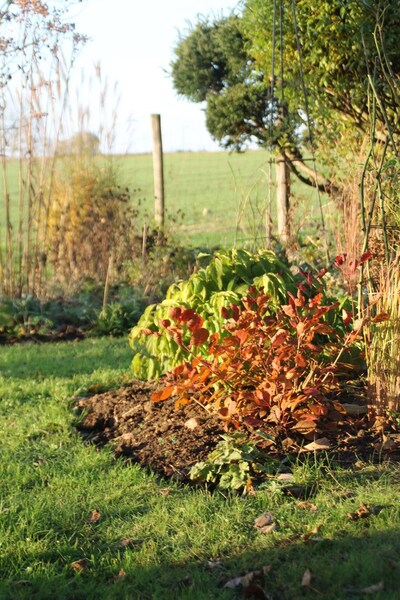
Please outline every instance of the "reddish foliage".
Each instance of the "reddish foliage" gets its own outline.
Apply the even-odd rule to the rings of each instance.
[[[239,306],[234,304],[221,312],[226,319],[224,336],[212,335],[203,327],[203,320],[190,309],[172,309],[169,314],[175,321],[174,325],[166,325],[167,332],[193,357],[192,350],[203,344],[207,344],[208,359],[195,357],[174,369],[168,376],[168,385],[152,399],[159,401],[175,396],[177,406],[195,400],[210,405],[226,423],[237,428],[244,424],[261,429],[273,429],[284,436],[295,433],[308,437],[334,430],[344,411],[339,403],[329,400],[330,393],[338,388],[338,374],[346,367],[338,362],[341,348],[353,342],[358,333],[350,333],[342,341],[325,320],[326,313],[337,308],[337,304],[322,306],[322,293],[308,297],[299,289],[296,296],[289,294],[288,304],[276,313],[270,311],[270,297],[252,288]],[[182,340],[188,328],[193,332],[190,342],[187,346]]]

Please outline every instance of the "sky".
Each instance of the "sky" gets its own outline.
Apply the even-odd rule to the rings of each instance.
[[[82,50],[76,65],[74,84],[83,102],[87,101],[92,108],[98,103],[94,72],[94,64],[100,63],[102,78],[108,80],[107,112],[98,110],[98,117],[111,130],[111,115],[117,112],[117,119],[114,152],[146,153],[152,151],[151,114],[161,114],[163,146],[165,152],[184,151],[218,150],[219,146],[212,139],[205,126],[205,119],[202,107],[177,96],[167,72],[173,56],[173,49],[179,39],[179,34],[188,30],[188,23],[196,23],[198,16],[215,16],[228,15],[238,5],[238,0],[85,0],[71,12],[71,19],[75,22],[77,32],[87,34],[90,39]]]

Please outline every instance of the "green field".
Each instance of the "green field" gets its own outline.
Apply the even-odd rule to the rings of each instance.
[[[250,247],[264,245],[266,225],[266,208],[270,202],[273,227],[272,233],[276,232],[274,167],[267,152],[262,150],[240,153],[218,152],[193,152],[167,153],[164,157],[164,168],[166,223],[167,230],[182,243],[189,246]],[[139,207],[138,230],[141,231],[144,224],[151,227],[154,223],[154,214],[152,156],[148,154],[106,157],[116,166],[121,185],[130,187],[133,205]],[[321,221],[318,195],[316,191],[298,181],[292,181],[292,236],[297,239],[299,232],[317,238]],[[19,164],[16,159],[7,163],[7,183],[10,195],[12,232],[14,241],[17,235],[20,196],[19,189]],[[4,249],[5,231],[5,189],[0,185],[0,244]],[[327,226],[334,230],[335,212],[327,196],[321,196]]]
[[[265,150],[240,153],[217,152],[211,153],[171,153],[164,156],[166,219],[183,242],[189,245],[221,246],[250,245],[257,239],[261,244],[265,236],[265,210],[270,198],[272,206],[272,218],[275,223],[275,199],[274,166],[270,164],[270,156]],[[151,223],[153,215],[153,179],[151,155],[129,155],[116,159],[123,182],[136,191],[133,197],[140,198],[147,215],[146,220]],[[293,235],[297,234],[299,229],[314,232],[320,221],[317,192],[297,181],[292,181]],[[328,222],[332,212],[327,197],[322,197]]]

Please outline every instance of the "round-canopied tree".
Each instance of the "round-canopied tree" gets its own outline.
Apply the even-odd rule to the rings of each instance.
[[[202,19],[180,39],[175,49],[175,58],[171,65],[173,82],[177,92],[196,102],[205,102],[206,124],[211,134],[223,147],[240,149],[249,141],[256,141],[260,146],[274,149],[277,154],[277,165],[293,173],[304,182],[328,192],[337,192],[340,186],[335,163],[327,178],[317,174],[303,158],[305,151],[319,151],[318,157],[323,159],[333,148],[336,155],[352,144],[359,145],[370,129],[371,104],[376,103],[374,132],[377,139],[383,139],[389,130],[395,133],[399,130],[397,82],[400,72],[400,0],[348,0],[345,4],[340,0],[316,2],[312,0],[244,0],[242,14],[212,20]],[[285,223],[280,228],[280,235],[285,237]]]

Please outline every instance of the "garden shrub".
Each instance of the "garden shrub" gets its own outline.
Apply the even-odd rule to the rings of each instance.
[[[141,238],[137,234],[137,211],[131,206],[129,189],[119,186],[117,172],[110,162],[98,162],[93,158],[82,156],[76,157],[64,157],[56,170],[52,185],[52,193],[48,217],[47,250],[46,260],[49,264],[55,281],[64,288],[77,289],[85,280],[104,281],[112,258],[113,275],[118,278],[125,262],[141,252]]]
[[[155,379],[181,362],[186,357],[183,348],[174,338],[167,334],[163,324],[168,317],[171,308],[180,306],[194,311],[200,316],[209,332],[224,335],[222,326],[223,320],[221,309],[232,304],[238,304],[247,291],[250,285],[257,285],[270,296],[270,306],[277,307],[285,300],[288,290],[295,290],[294,278],[287,264],[271,251],[264,250],[254,253],[243,250],[217,251],[206,267],[200,269],[185,280],[170,286],[162,303],[148,305],[137,325],[130,332],[130,344],[135,354],[132,364],[133,373],[137,378],[147,380]],[[200,354],[207,349],[198,348]]]
[[[173,307],[161,325],[167,335],[184,351],[186,359],[168,374],[166,385],[152,396],[154,401],[162,401],[174,396],[176,408],[194,401],[210,407],[227,425],[239,428],[244,425],[271,436],[274,444],[300,437],[311,439],[319,435],[336,431],[338,422],[346,412],[336,398],[340,388],[340,377],[354,371],[354,365],[348,363],[347,351],[359,336],[359,328],[352,329],[350,323],[347,333],[335,329],[326,322],[325,315],[338,309],[338,304],[323,305],[323,293],[308,296],[306,287],[300,284],[296,295],[288,292],[288,303],[276,308],[270,295],[251,286],[239,303],[222,308],[223,324],[223,335],[208,328],[201,315],[183,307]],[[147,334],[150,338],[158,334],[149,330]]]

